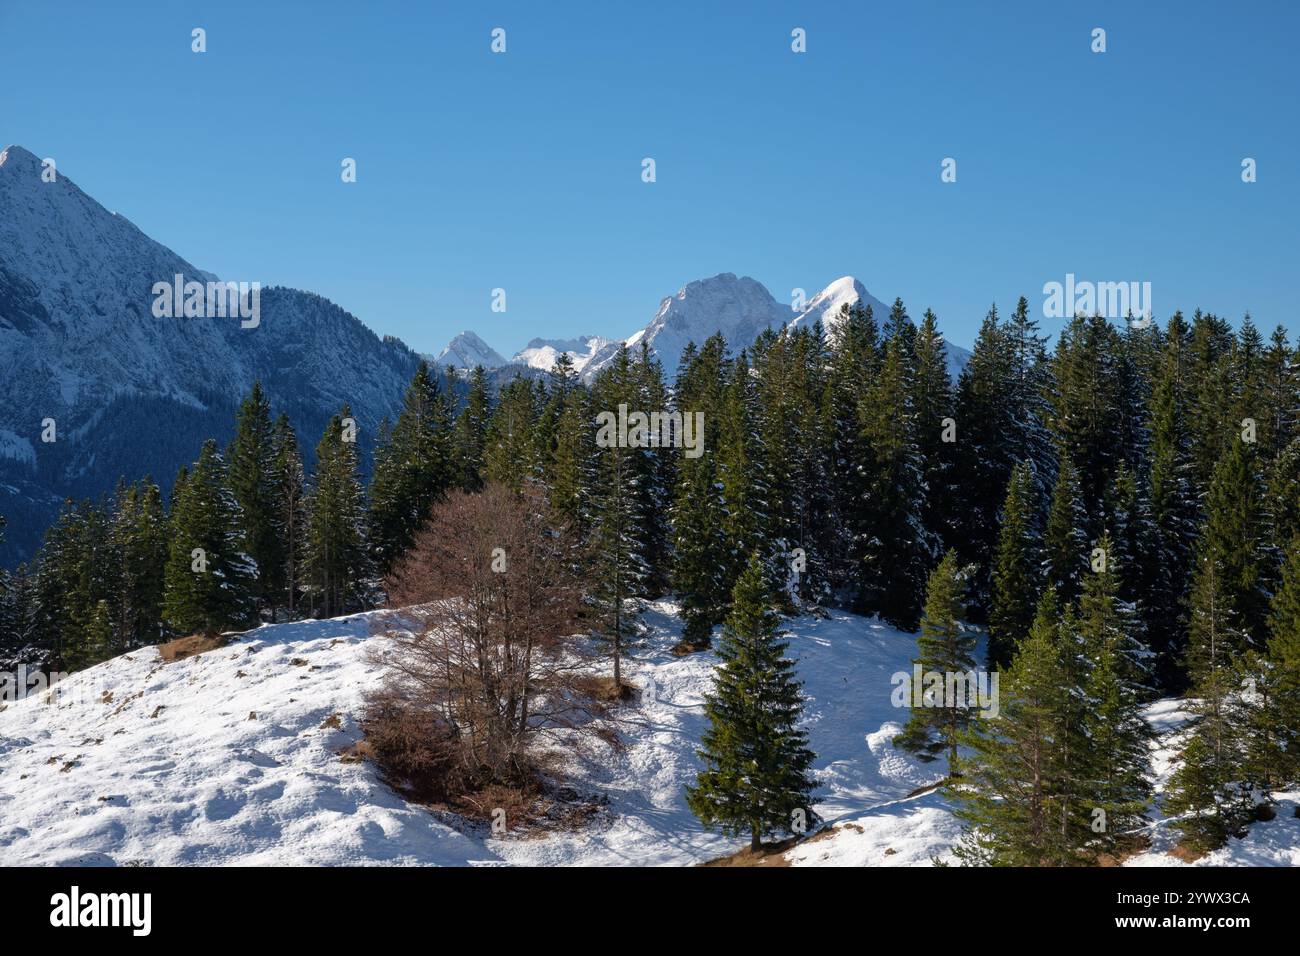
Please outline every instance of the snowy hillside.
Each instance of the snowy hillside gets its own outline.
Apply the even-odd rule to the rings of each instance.
[[[695,751],[704,723],[701,703],[717,659],[710,652],[675,658],[668,650],[681,636],[674,606],[664,601],[647,607],[648,633],[633,653],[631,677],[644,690],[626,714],[626,750],[572,765],[573,787],[609,796],[608,812],[582,830],[539,839],[499,838],[455,830],[419,807],[409,805],[378,781],[370,765],[342,760],[338,752],[358,739],[356,718],[363,696],[380,675],[370,657],[380,613],[263,627],[218,650],[165,665],[154,648],[125,655],[67,679],[56,703],[33,697],[0,711],[0,853],[11,864],[576,864],[689,864],[715,858],[740,846],[704,830],[686,809],[682,790],[699,768]],[[794,865],[928,865],[933,855],[945,856],[959,829],[945,802],[936,792],[908,798],[909,793],[938,779],[942,766],[922,767],[889,743],[906,713],[890,706],[891,674],[909,667],[915,639],[868,619],[836,612],[826,619],[791,620],[791,649],[809,697],[806,713],[821,788],[817,810],[834,827],[785,854]],[[1287,796],[1274,819],[1205,862],[1300,864],[1300,821],[1291,817],[1298,794]],[[1175,734],[1180,715],[1171,701],[1151,708],[1155,726]],[[1170,864],[1158,833],[1155,850],[1132,862]],[[1157,769],[1166,766],[1174,739],[1155,754]]]

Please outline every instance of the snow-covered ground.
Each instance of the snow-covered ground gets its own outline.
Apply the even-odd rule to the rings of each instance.
[[[646,607],[647,635],[632,652],[631,675],[643,692],[626,713],[624,750],[576,761],[571,772],[577,789],[608,795],[609,812],[584,829],[534,839],[460,832],[388,790],[369,764],[343,761],[338,752],[358,738],[356,718],[364,695],[381,677],[371,657],[379,614],[262,627],[226,647],[165,665],[154,648],[134,652],[66,679],[55,704],[41,696],[10,704],[0,714],[0,857],[12,864],[199,864],[676,865],[701,862],[741,846],[704,830],[686,808],[682,791],[700,766],[695,750],[704,725],[702,701],[717,660],[711,652],[674,658],[668,651],[681,637],[674,605],[659,601]],[[916,639],[870,619],[837,613],[788,621],[791,644],[808,697],[806,714],[821,787],[817,812],[835,829],[792,849],[786,858],[795,865],[928,865],[934,856],[945,857],[960,831],[947,803],[935,792],[906,796],[941,777],[943,764],[923,765],[891,747],[890,739],[907,714],[891,705],[891,674],[909,669]],[[1299,793],[1281,800],[1278,815],[1203,863],[1300,865],[1300,821],[1292,816]],[[1160,702],[1151,708],[1153,724],[1172,735],[1185,717],[1174,702]],[[1167,835],[1157,821],[1154,850],[1132,862],[1169,864]],[[1165,776],[1176,736],[1154,753],[1154,767]]]

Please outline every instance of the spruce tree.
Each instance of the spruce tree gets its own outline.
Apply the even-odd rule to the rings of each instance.
[[[732,609],[722,632],[714,690],[706,696],[705,710],[709,723],[698,754],[705,764],[694,787],[687,787],[687,804],[701,822],[730,836],[749,832],[751,850],[759,851],[764,835],[794,831],[799,813],[807,821],[812,819],[811,794],[817,785],[808,773],[816,757],[808,747],[807,734],[797,727],[802,711],[801,683],[796,679],[794,663],[784,656],[789,644],[780,638],[774,598],[765,580],[762,557],[754,553],[732,594]]]
[[[1082,577],[1089,565],[1086,526],[1089,517],[1084,507],[1077,473],[1070,458],[1062,456],[1048,516],[1044,537],[1043,570],[1047,583],[1055,587],[1063,603],[1070,603],[1079,596]]]
[[[471,493],[482,489],[484,481],[484,464],[488,425],[492,414],[491,398],[488,387],[486,373],[482,366],[477,366],[470,374],[465,404],[457,416],[453,431],[451,461],[455,485],[462,490]]]
[[[283,566],[282,541],[276,521],[274,474],[274,437],[269,403],[259,382],[255,381],[249,394],[240,405],[237,413],[235,434],[226,454],[229,487],[239,508],[244,548],[254,567],[253,595],[259,611],[270,608],[278,598],[281,585],[280,573]]]
[[[1060,640],[1062,613],[1054,591],[1048,588],[1040,602],[1032,627],[999,684],[999,713],[996,719],[974,721],[962,741],[971,753],[962,763],[963,776],[950,780],[945,791],[959,803],[955,816],[964,823],[963,838],[953,851],[967,865],[1020,866],[1069,865],[1080,862],[1079,809],[1071,803],[1069,759],[1084,748],[1074,717],[1070,694],[1062,691],[1071,687],[1071,674],[1065,663]]]
[[[284,563],[278,577],[283,589],[276,604],[282,604],[291,619],[296,615],[299,594],[304,584],[304,558],[307,523],[307,490],[305,473],[296,435],[287,417],[282,414],[275,424],[274,447],[274,472],[277,533],[281,536],[281,553]]]
[[[364,496],[358,472],[355,424],[347,405],[331,419],[317,447],[317,469],[308,500],[304,556],[305,579],[311,590],[312,605],[319,616],[333,617],[364,606],[368,598],[367,576],[370,570],[366,545],[366,514]]]
[[[1241,830],[1253,810],[1253,801],[1244,786],[1245,757],[1239,719],[1237,674],[1234,665],[1234,652],[1245,644],[1237,612],[1224,585],[1222,559],[1207,551],[1200,556],[1192,594],[1189,668],[1193,683],[1193,716],[1179,766],[1169,780],[1163,807],[1165,815],[1181,817],[1173,823],[1191,849],[1203,852],[1221,846],[1228,836]]]
[[[212,634],[249,622],[252,607],[253,565],[244,550],[238,506],[227,484],[225,462],[211,439],[203,447],[199,457],[182,482],[174,500],[169,531],[169,554],[164,574],[163,616],[174,632]]]
[[[1283,570],[1281,585],[1273,599],[1269,641],[1267,651],[1267,664],[1271,677],[1270,711],[1268,715],[1273,731],[1271,760],[1279,786],[1292,786],[1300,782],[1300,538],[1292,541]]]
[[[918,656],[914,661],[924,675],[936,672],[947,679],[949,675],[975,676],[975,637],[962,626],[964,582],[955,551],[950,550],[929,576],[926,601],[918,643]],[[958,745],[961,733],[971,721],[975,712],[976,700],[943,699],[938,701],[925,700],[925,706],[912,709],[909,719],[894,744],[915,753],[924,761],[933,760],[946,753],[950,774],[958,773]],[[974,682],[966,684],[966,694],[974,694]]]
[[[439,386],[437,374],[422,360],[405,394],[402,409],[395,423],[376,450],[369,500],[368,533],[374,565],[381,574],[409,547],[417,530],[427,518],[431,507],[451,483],[451,409]]]
[[[1076,618],[1080,645],[1089,667],[1083,690],[1083,729],[1088,741],[1084,784],[1080,796],[1091,817],[1094,838],[1089,845],[1092,852],[1117,853],[1130,843],[1132,832],[1143,825],[1152,790],[1149,774],[1151,732],[1141,710],[1143,687],[1150,682],[1143,668],[1149,656],[1141,640],[1134,608],[1119,597],[1119,568],[1110,537],[1104,534],[1098,545],[1101,555],[1098,566],[1086,576]]]
[[[991,667],[1004,666],[1010,662],[1017,648],[1029,630],[1040,591],[1038,532],[1034,522],[1033,484],[1028,463],[1022,463],[1014,469],[1007,491],[992,579],[992,603],[989,615],[988,659]]]

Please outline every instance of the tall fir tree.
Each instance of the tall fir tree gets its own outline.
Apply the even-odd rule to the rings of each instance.
[[[253,564],[245,551],[238,505],[228,485],[225,462],[213,441],[209,440],[175,493],[169,531],[169,554],[164,574],[163,615],[173,632],[213,634],[249,622],[253,599]]]
[[[356,424],[346,404],[329,422],[317,447],[317,469],[308,499],[304,544],[304,579],[310,590],[312,608],[320,617],[332,617],[363,607],[368,601],[368,576],[370,569],[367,550],[365,497],[360,479],[356,446]]]
[[[950,550],[930,575],[915,664],[923,674],[938,673],[945,677],[945,693],[940,700],[925,699],[922,707],[913,707],[904,729],[894,740],[894,744],[917,754],[925,762],[946,754],[950,775],[959,773],[958,748],[961,735],[974,717],[976,702],[965,698],[976,690],[968,683],[961,700],[947,697],[950,676],[975,675],[975,638],[962,625],[964,583],[955,551]]]
[[[764,577],[764,561],[755,553],[737,582],[718,651],[720,660],[713,691],[706,696],[705,712],[709,722],[698,753],[706,765],[686,794],[688,806],[701,822],[730,836],[749,832],[751,850],[759,851],[764,835],[794,831],[800,813],[806,822],[812,819],[811,796],[816,784],[809,774],[815,756],[808,746],[807,734],[797,727],[802,711],[801,683],[795,678],[794,663],[785,656],[789,644],[781,639],[774,597]]]
[[[409,547],[435,501],[447,490],[452,480],[451,449],[451,408],[439,385],[437,374],[422,360],[405,394],[402,409],[394,425],[376,450],[369,500],[368,533],[374,565],[382,575]]]
[[[239,509],[245,551],[254,566],[253,596],[259,611],[273,607],[283,587],[281,575],[284,563],[281,535],[277,526],[276,491],[273,472],[275,447],[270,405],[259,381],[255,381],[249,394],[241,403],[237,412],[235,434],[226,453],[229,486]]]
[[[1059,597],[1065,604],[1074,601],[1080,593],[1082,577],[1089,565],[1086,527],[1088,519],[1076,470],[1071,459],[1063,454],[1054,487],[1043,540],[1043,570],[1047,583],[1056,588]]]
[[[1035,522],[1036,509],[1032,500],[1035,493],[1029,463],[1022,463],[1013,470],[1004,505],[998,544],[992,578],[992,603],[989,614],[988,658],[991,667],[1002,667],[1010,663],[1018,647],[1029,631],[1041,589],[1039,535]]]

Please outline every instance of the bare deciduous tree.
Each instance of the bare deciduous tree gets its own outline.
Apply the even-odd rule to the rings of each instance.
[[[598,729],[593,702],[582,692],[590,659],[589,640],[577,632],[582,586],[569,558],[571,546],[566,530],[558,525],[541,494],[491,485],[478,494],[453,493],[436,506],[430,520],[386,581],[390,607],[399,609],[406,627],[390,631],[385,662],[391,668],[383,690],[371,702],[371,716],[387,714],[394,740],[415,744],[425,768],[436,765],[448,788],[465,790],[494,783],[525,784],[535,776],[537,737],[557,733],[581,737]]]

